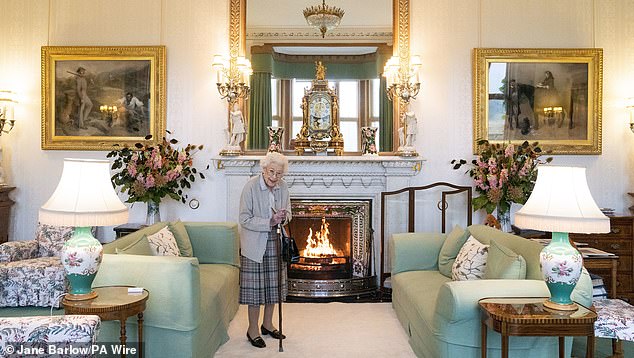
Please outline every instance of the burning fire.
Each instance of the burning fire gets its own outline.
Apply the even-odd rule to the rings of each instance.
[[[334,248],[329,239],[329,233],[330,235],[329,226],[330,224],[326,222],[325,217],[322,217],[322,222],[320,231],[315,233],[314,238],[312,228],[309,229],[309,234],[307,238],[307,242],[306,247],[303,251],[302,256],[307,257],[319,257],[342,256],[343,252]]]

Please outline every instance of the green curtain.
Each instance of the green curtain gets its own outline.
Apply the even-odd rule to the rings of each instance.
[[[265,72],[255,72],[251,77],[251,85],[250,108],[249,114],[250,118],[248,132],[248,145],[249,149],[267,149],[268,145],[268,131],[267,127],[272,125],[272,112],[271,73]]]
[[[386,92],[386,79],[382,75],[380,78],[380,86],[379,117],[379,151],[384,152],[394,151],[393,144],[393,104],[389,99]]]
[[[271,72],[274,77],[282,79],[290,79],[294,78],[303,79],[313,79],[315,75],[315,64],[312,62],[287,62],[275,60],[271,54],[253,54],[251,60],[253,71]],[[326,74],[326,78],[332,80],[342,79],[357,80],[371,79],[379,77],[378,66],[377,60],[374,61],[354,64],[355,63],[334,63],[328,62],[323,64],[327,67]]]

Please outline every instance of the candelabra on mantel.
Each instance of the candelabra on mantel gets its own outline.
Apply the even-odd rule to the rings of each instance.
[[[214,56],[213,67],[216,71],[217,75],[217,86],[221,99],[226,99],[228,103],[230,119],[226,131],[226,136],[225,147],[221,150],[220,155],[230,156],[234,156],[242,154],[241,144],[246,133],[244,117],[240,108],[239,100],[247,100],[250,94],[249,80],[252,73],[252,69],[250,61],[244,57],[233,57],[229,59],[220,55]]]
[[[417,131],[417,122],[415,114],[408,107],[410,100],[415,99],[419,92],[420,88],[419,74],[418,73],[422,63],[419,56],[411,56],[408,63],[401,63],[399,56],[392,56],[385,65],[383,75],[386,79],[386,92],[388,97],[395,105],[403,108],[401,115],[399,133],[399,147],[396,154],[405,157],[413,157],[418,156],[415,147],[415,135]]]

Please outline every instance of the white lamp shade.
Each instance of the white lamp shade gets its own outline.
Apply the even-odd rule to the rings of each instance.
[[[526,203],[515,215],[515,225],[521,228],[532,229],[550,232],[581,233],[606,233],[610,231],[610,219],[604,215],[597,206],[592,197],[586,182],[585,168],[575,167],[547,166],[539,166],[536,183],[532,193]]]
[[[63,172],[57,188],[49,199],[41,208],[39,212],[39,221],[45,224],[61,226],[105,226],[122,224],[128,222],[128,208],[121,202],[112,185],[110,178],[109,161],[103,160],[69,159],[64,159]]]

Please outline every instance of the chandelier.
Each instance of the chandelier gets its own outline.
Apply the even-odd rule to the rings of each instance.
[[[221,99],[226,99],[230,104],[236,102],[239,98],[247,99],[250,93],[249,78],[253,71],[249,60],[241,56],[236,58],[228,59],[220,55],[215,55],[212,67],[217,71],[217,86]]]
[[[387,62],[385,66],[383,75],[386,79],[386,91],[389,98],[392,101],[399,99],[405,103],[409,103],[410,99],[415,99],[420,89],[420,85],[418,71],[422,64],[419,56],[412,56],[408,67],[401,68],[399,57],[393,55]]]
[[[338,26],[345,12],[341,9],[333,6],[329,6],[325,4],[325,0],[322,0],[322,5],[310,6],[303,10],[303,14],[308,24],[320,30],[323,39],[326,32],[333,29]]]

